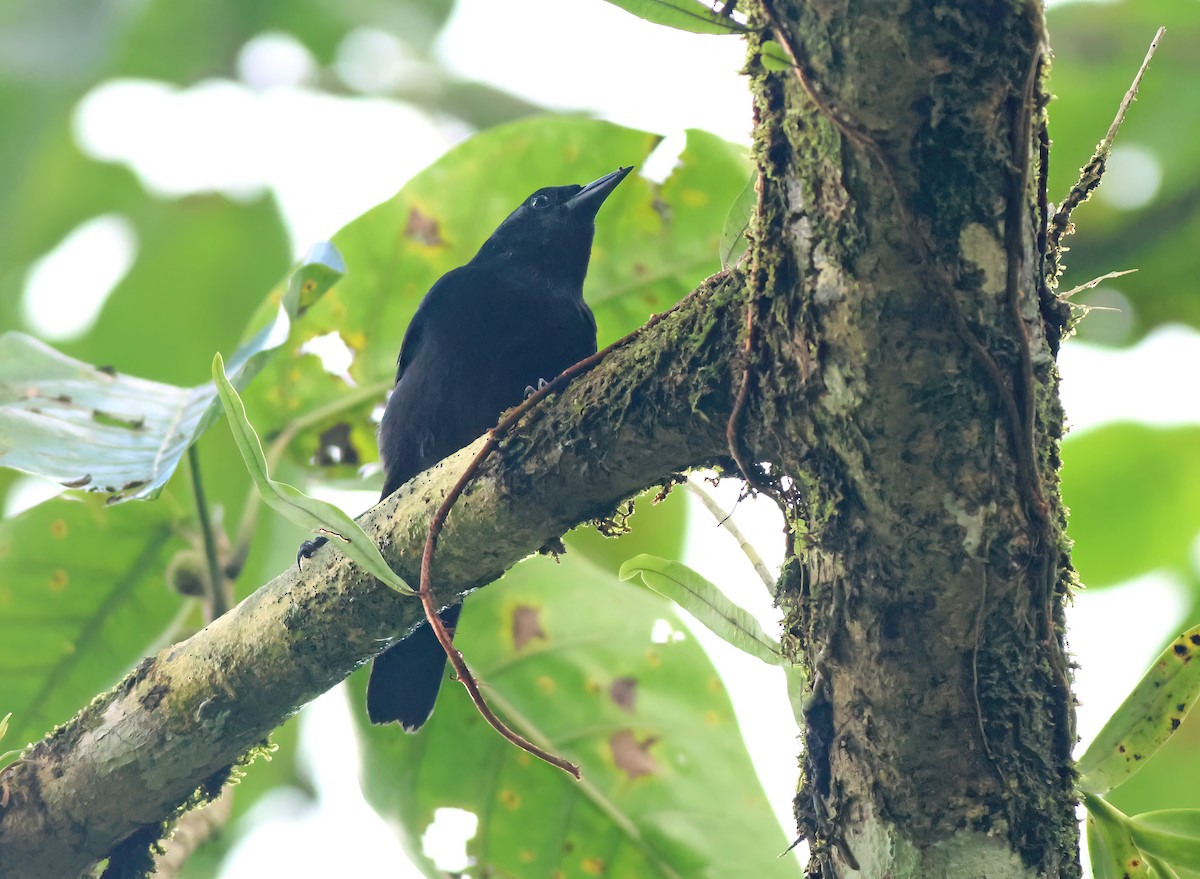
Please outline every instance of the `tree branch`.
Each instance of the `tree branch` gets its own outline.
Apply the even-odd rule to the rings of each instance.
[[[222,781],[230,766],[300,707],[341,680],[424,618],[419,601],[404,599],[362,573],[337,552],[325,548],[302,573],[290,568],[194,636],[143,661],[124,681],[32,747],[0,775],[0,875],[76,876],[136,830],[161,822],[208,782]],[[441,535],[436,560],[436,597],[441,606],[496,579],[503,571],[576,524],[608,513],[623,499],[685,468],[720,461],[725,455],[724,425],[732,405],[730,366],[739,330],[743,279],[735,273],[707,281],[681,308],[530,414],[488,461],[452,512]],[[362,517],[362,524],[400,574],[414,582],[430,517],[479,445],[480,440],[410,482]]]

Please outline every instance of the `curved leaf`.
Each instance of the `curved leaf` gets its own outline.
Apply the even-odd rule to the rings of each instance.
[[[225,374],[223,360],[219,353],[214,356],[212,370],[217,391],[241,455],[260,495],[267,504],[293,522],[315,533],[328,535],[338,540],[340,549],[359,566],[396,591],[406,595],[417,594],[386,563],[378,548],[353,519],[335,505],[307,496],[294,487],[270,478],[266,458],[257,434],[248,419],[243,403]]]
[[[691,614],[711,631],[731,645],[771,665],[788,665],[781,654],[779,643],[768,637],[756,620],[749,612],[729,600],[716,586],[686,565],[647,554],[640,554],[622,564],[619,574],[620,579],[627,580],[640,575],[646,586],[674,602]]]
[[[1160,655],[1151,668],[1105,725],[1079,760],[1080,786],[1090,793],[1103,793],[1116,787],[1133,774],[1172,736],[1200,696],[1200,626],[1196,626],[1175,639]]]
[[[726,268],[736,263],[746,249],[747,245],[745,234],[757,202],[757,173],[752,173],[742,190],[729,208],[722,231],[719,257],[722,267]]]
[[[1094,879],[1151,879],[1148,865],[1130,835],[1127,817],[1102,798],[1085,793],[1082,799],[1088,811],[1086,828],[1090,860]]]

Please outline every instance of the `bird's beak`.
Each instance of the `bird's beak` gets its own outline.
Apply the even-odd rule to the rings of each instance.
[[[620,168],[586,185],[566,202],[566,207],[572,211],[583,209],[589,211],[594,215],[607,197],[624,178],[633,170],[633,166]]]

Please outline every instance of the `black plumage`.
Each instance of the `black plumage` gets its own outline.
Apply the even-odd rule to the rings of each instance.
[[[443,275],[426,294],[405,334],[399,358],[395,388],[387,404],[379,432],[379,449],[386,476],[382,497],[387,497],[409,479],[475,439],[496,423],[501,412],[521,402],[527,388],[549,379],[597,350],[595,319],[582,297],[598,208],[632,168],[621,168],[589,184],[543,188],[532,194],[502,222],[468,263]],[[397,721],[408,731],[416,731],[430,716],[444,675],[445,653],[426,623],[375,659],[368,687],[368,714],[374,723]],[[442,610],[441,618],[452,632],[457,623],[461,604]],[[300,553],[311,556],[310,543]]]

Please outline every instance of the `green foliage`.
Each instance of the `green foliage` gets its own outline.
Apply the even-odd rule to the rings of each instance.
[[[88,334],[54,350],[10,333],[0,349],[0,452],[27,470],[157,498],[154,503],[105,505],[100,497],[63,496],[0,523],[0,704],[11,716],[5,747],[18,747],[63,721],[148,655],[202,623],[196,601],[166,588],[168,561],[202,549],[190,489],[170,478],[179,456],[202,432],[214,389],[204,386],[212,353],[241,343],[262,375],[234,374],[268,440],[272,471],[298,483],[312,476],[362,485],[356,467],[376,458],[372,413],[390,384],[403,329],[432,280],[464,260],[523,196],[550,182],[584,182],[616,166],[644,161],[658,137],[583,118],[535,118],[472,137],[336,236],[351,271],[328,295],[288,299],[274,283],[287,269],[289,244],[270,197],[237,201],[211,194],[166,201],[145,190],[131,170],[86,158],[73,141],[69,118],[82,94],[111,76],[147,76],[187,86],[209,76],[231,76],[239,48],[264,29],[294,34],[325,65],[351,28],[377,27],[400,37],[425,65],[427,89],[406,96],[478,125],[527,114],[531,106],[484,84],[463,83],[429,63],[429,45],[452,9],[449,1],[364,0],[346,6],[319,1],[99,4],[24,1],[0,8],[0,32],[28,48],[0,64],[0,229],[0,333],[20,329],[21,284],[29,266],[83,221],[106,213],[124,216],[138,237],[137,259]],[[469,602],[460,644],[499,706],[522,730],[583,763],[584,785],[528,760],[483,727],[458,688],[449,687],[429,728],[417,738],[364,728],[372,798],[386,816],[402,820],[413,847],[437,806],[458,804],[485,819],[472,850],[482,863],[520,875],[556,868],[573,877],[603,865],[610,875],[796,875],[756,787],[722,687],[692,639],[650,641],[656,619],[680,631],[666,602],[615,577],[617,565],[638,553],[676,557],[685,521],[674,499],[649,511],[642,500],[632,535],[613,541],[581,529],[563,565],[533,559]],[[1049,10],[1054,42],[1051,200],[1060,201],[1106,128],[1157,24],[1169,30],[1116,145],[1149,147],[1165,173],[1158,196],[1143,208],[1121,212],[1097,198],[1078,210],[1064,286],[1132,266],[1142,271],[1113,283],[1133,301],[1134,337],[1169,320],[1199,325],[1200,168],[1193,148],[1200,135],[1199,23],[1178,0],[1065,5]],[[736,256],[753,185],[742,149],[693,130],[679,163],[662,187],[632,177],[605,203],[586,289],[605,343],[632,329]],[[1200,529],[1200,432],[1116,425],[1067,440],[1064,482],[1078,567],[1092,589],[1165,567],[1200,590],[1191,548]],[[238,589],[242,595],[294,558],[297,531],[272,517],[256,523],[249,481],[224,430],[206,433],[198,444],[221,560],[249,551]],[[1199,836],[1194,811],[1125,816],[1099,798],[1089,819],[1097,876],[1132,875],[1127,855],[1141,852],[1146,875],[1187,875]],[[1193,803],[1200,780],[1200,726],[1192,719],[1112,799],[1130,813]],[[653,21],[712,34],[744,29],[695,0],[633,0],[617,4]],[[353,353],[353,389],[300,349],[326,333],[338,333]],[[289,755],[252,768],[234,797],[240,811],[273,784],[298,783]],[[1123,707],[1110,724],[1157,746],[1161,730]],[[37,433],[39,406],[13,388],[50,390],[49,374],[70,386],[44,395],[56,420]],[[346,429],[342,463],[317,463],[331,428]],[[150,414],[136,431],[113,401],[116,388]],[[761,61],[773,70],[789,66],[785,51],[768,43]],[[234,538],[254,542],[229,548],[223,521],[246,508]],[[1093,790],[1112,753],[1083,760]],[[13,482],[12,471],[0,471],[0,498]],[[117,367],[110,382],[90,364]]]
[[[726,268],[736,263],[745,251],[748,243],[745,236],[757,201],[757,184],[758,176],[756,172],[751,174],[742,190],[729,208],[722,231],[719,253],[722,267]]]
[[[293,486],[270,479],[267,461],[257,434],[248,419],[243,403],[225,374],[223,361],[219,352],[213,360],[213,375],[223,408],[243,460],[262,499],[275,510],[315,534],[325,534],[333,538],[338,548],[359,566],[396,591],[406,595],[417,594],[387,564],[377,546],[357,524],[354,520],[333,504],[305,495]]]
[[[216,390],[211,384],[187,388],[141,379],[71,359],[26,335],[12,332],[0,336],[0,452],[7,466],[54,480],[73,488],[107,493],[109,502],[154,497],[164,488],[185,452],[211,424],[217,412]],[[286,335],[302,303],[313,303],[341,276],[340,258],[325,246],[295,272],[288,292],[274,309],[274,319],[248,339],[233,358],[236,383],[245,386],[254,376]]]
[[[1093,874],[1097,879],[1175,879],[1196,876],[1200,861],[1200,809],[1163,810],[1127,816],[1100,797],[1085,792],[1083,801],[1088,811],[1087,830]]]
[[[40,505],[15,518],[0,521],[0,702],[13,713],[8,740],[18,747],[71,717],[90,697],[107,689],[141,658],[164,644],[183,608],[180,597],[168,591],[162,574],[174,553],[188,545],[178,504],[168,496],[153,504],[106,505],[100,497],[62,497]]]

